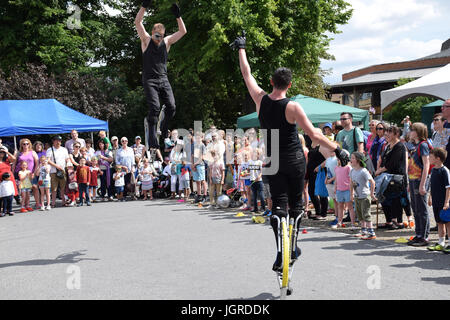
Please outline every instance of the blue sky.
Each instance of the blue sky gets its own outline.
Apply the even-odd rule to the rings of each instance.
[[[342,34],[328,35],[335,39],[331,42],[328,52],[336,57],[336,61],[322,61],[321,65],[322,69],[332,69],[332,74],[324,78],[325,83],[334,84],[341,81],[342,74],[365,67],[377,64],[417,59],[440,51],[442,42],[450,38],[450,0],[346,0],[354,7],[353,15],[348,24],[340,27]]]

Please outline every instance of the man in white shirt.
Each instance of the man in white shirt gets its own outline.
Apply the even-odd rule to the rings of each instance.
[[[71,135],[72,139],[67,141],[65,144],[65,148],[67,149],[69,153],[73,153],[73,145],[75,142],[79,142],[81,146],[81,148],[84,147],[86,147],[86,144],[84,139],[78,137],[78,132],[74,129],[71,131]]]
[[[65,194],[66,178],[65,170],[67,162],[69,159],[69,154],[66,148],[61,146],[62,140],[61,136],[55,136],[52,141],[53,144],[52,147],[47,150],[46,156],[51,167],[50,173],[51,179],[52,203],[53,208],[56,203],[56,198],[58,187],[60,188],[60,195],[64,205],[65,202],[64,195]]]

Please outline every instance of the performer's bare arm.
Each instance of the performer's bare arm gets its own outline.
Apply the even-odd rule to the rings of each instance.
[[[241,72],[248,90],[252,98],[256,105],[256,110],[259,115],[259,112],[261,101],[263,97],[266,93],[263,89],[259,87],[254,77],[252,76],[250,66],[248,62],[245,49],[239,49],[239,59]]]
[[[178,31],[173,34],[168,36],[164,38],[165,44],[166,42],[167,51],[171,50],[170,49],[170,46],[180,40],[187,32],[187,30],[183,21],[181,17],[180,17],[176,19],[178,24]]]
[[[135,24],[139,37],[141,41],[141,45],[142,51],[145,51],[151,39],[151,36],[147,33],[143,24],[143,18],[145,14],[146,8],[142,7],[141,7],[135,18]]]

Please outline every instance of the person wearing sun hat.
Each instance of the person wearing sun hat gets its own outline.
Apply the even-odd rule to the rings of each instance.
[[[323,132],[326,138],[327,137],[330,141],[334,141],[335,139],[335,137],[332,131],[332,124],[329,122],[328,122],[324,124],[323,128]]]

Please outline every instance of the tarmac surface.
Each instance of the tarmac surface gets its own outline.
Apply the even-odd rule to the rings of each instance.
[[[279,298],[279,289],[275,274],[271,269],[275,256],[275,240],[269,224],[254,224],[250,215],[235,217],[236,210],[212,210],[170,200],[137,201],[121,203],[114,202],[96,203],[91,207],[57,208],[43,212],[19,213],[14,216],[0,218],[0,299],[149,299],[153,300],[244,299],[267,300]],[[295,292],[288,299],[388,299],[392,300],[415,299],[448,299],[450,295],[450,256],[383,240],[360,240],[345,232],[331,230],[321,225],[314,225],[307,219],[299,235],[299,244],[303,252],[300,260],[296,263],[292,283]]]

